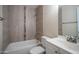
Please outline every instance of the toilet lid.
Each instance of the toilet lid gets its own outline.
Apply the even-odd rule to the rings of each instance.
[[[30,52],[30,53],[35,54],[40,54],[44,52],[45,51],[44,48],[40,47],[42,46],[38,46],[33,48],[32,48]]]

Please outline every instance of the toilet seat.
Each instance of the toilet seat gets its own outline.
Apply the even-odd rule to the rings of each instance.
[[[40,46],[39,46],[32,48],[30,51],[31,54],[41,54],[45,52],[44,48]]]

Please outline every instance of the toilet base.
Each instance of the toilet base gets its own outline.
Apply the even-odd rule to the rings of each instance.
[[[44,48],[40,46],[37,46],[33,48],[30,50],[31,55],[32,54],[45,54],[45,49]]]

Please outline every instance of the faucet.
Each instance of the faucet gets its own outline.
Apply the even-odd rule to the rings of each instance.
[[[74,36],[72,40],[73,43],[77,43],[77,36]]]
[[[68,36],[67,39],[67,41],[75,43],[77,43],[77,36]]]

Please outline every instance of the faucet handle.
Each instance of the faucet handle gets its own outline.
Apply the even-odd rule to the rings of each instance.
[[[66,39],[70,37],[68,35],[64,35],[64,36]]]
[[[71,37],[72,36],[67,36],[67,41],[69,41]]]

